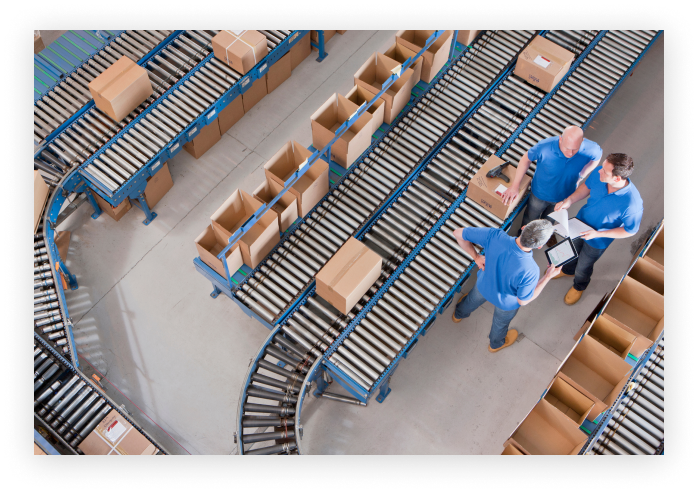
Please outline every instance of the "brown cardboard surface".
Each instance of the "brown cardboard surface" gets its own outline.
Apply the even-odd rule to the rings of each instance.
[[[337,30],[323,30],[324,44],[325,42],[325,46],[329,40],[336,34]],[[319,33],[315,30],[311,30],[310,35],[311,33],[311,39],[313,43],[318,44],[319,38]],[[319,51],[316,47],[311,48],[315,51]],[[327,51],[326,47],[324,51]]]
[[[57,232],[54,238],[54,242],[59,253],[60,258],[65,264],[67,257],[71,235],[71,231],[61,231]]]
[[[138,65],[126,56],[123,56],[90,82],[88,87],[96,106],[114,120],[120,121],[154,93],[146,70]]]
[[[221,137],[220,128],[217,117],[216,120],[203,127],[193,140],[184,144],[183,148],[190,154],[197,159],[198,159],[219,141]]]
[[[100,207],[105,214],[113,219],[118,222],[132,207],[129,199],[124,199],[117,207],[113,207],[100,196],[96,193],[92,193]]]
[[[155,174],[147,179],[147,183],[144,194],[148,207],[152,209],[165,195],[173,186],[173,181],[166,161]]]
[[[588,335],[598,341],[605,347],[624,359],[626,358],[632,347],[636,339],[636,337],[617,325],[613,323],[609,317],[602,315],[594,323],[589,330]]]
[[[34,444],[34,455],[47,455],[35,442]],[[35,39],[35,47],[36,45],[36,37]],[[36,54],[36,51],[35,52]]]
[[[35,235],[41,222],[43,216],[43,212],[49,195],[49,190],[48,186],[42,177],[39,171],[35,170],[34,173],[34,233]]]
[[[658,267],[655,263],[651,262],[646,258],[638,258],[636,263],[630,271],[628,275],[642,284],[648,287],[659,294],[664,295],[664,270]]]
[[[371,115],[371,133],[373,134],[381,125],[384,121],[385,109],[385,101],[382,99],[378,99],[372,106],[367,109],[366,113]],[[363,87],[357,86],[355,85],[345,97],[350,101],[360,107],[365,102],[370,102],[375,96],[375,95]]]
[[[311,52],[311,46],[310,33],[308,33],[300,39],[296,44],[292,46],[289,52],[291,56],[291,66],[293,71]]]
[[[329,192],[329,164],[321,159],[317,159],[312,165],[296,182],[290,189],[291,193],[296,196],[298,203],[298,216],[303,217]],[[265,173],[269,180],[275,182],[283,187],[284,183],[312,154],[308,149],[294,141],[289,141],[264,165]]]
[[[586,442],[587,435],[580,430],[576,424],[546,400],[542,399],[536,405],[532,411],[519,426],[511,437],[532,455],[565,455],[572,454],[579,450],[579,446]]]
[[[383,84],[401,64],[381,53],[376,52],[364,63],[354,75],[354,84],[358,86],[363,87],[369,91],[375,96],[381,89]],[[386,102],[384,122],[390,124],[405,106],[409,102],[412,86],[410,86],[414,72],[414,69],[407,69],[391,86],[381,97]]]
[[[506,445],[501,455],[526,455],[521,451],[517,448],[517,447],[510,443],[510,444]]]
[[[405,46],[394,42],[391,47],[386,50],[383,54],[392,59],[398,62],[402,65],[410,58],[415,57],[417,53]],[[409,85],[413,87],[420,79],[422,68],[424,61],[424,57],[420,56],[417,60],[412,63],[409,68],[413,69],[413,75]]]
[[[45,45],[43,41],[41,36],[40,35],[34,37],[34,54],[37,54],[44,49],[45,49]]]
[[[506,440],[503,445],[505,449],[501,455],[532,455],[522,446],[512,438]],[[511,453],[507,454],[503,453],[509,449]],[[512,449],[519,453],[511,452],[511,448]]]
[[[346,33],[348,31],[346,30],[337,30],[336,33],[342,35]]]
[[[579,426],[581,426],[594,405],[594,401],[583,394],[559,377],[556,377],[546,393],[544,398],[556,407],[566,416]]]
[[[277,213],[280,233],[282,234],[289,228],[290,228],[298,217],[298,208],[296,196],[291,191],[287,191],[271,208]],[[265,181],[253,192],[253,197],[264,203],[268,203],[283,190],[283,186],[265,176]]]
[[[244,111],[242,97],[235,97],[219,114],[218,119],[220,135],[224,134],[238,122],[244,115]]]
[[[202,261],[213,269],[225,279],[226,277],[225,270],[223,262],[216,257],[223,249],[227,245],[227,241],[217,235],[214,231],[212,226],[208,225],[204,231],[195,239],[195,245]],[[225,262],[228,264],[228,270],[231,276],[243,265],[242,255],[239,242],[226,254]]]
[[[267,77],[267,94],[269,94],[291,76],[292,68],[291,57],[290,53],[288,53],[282,57],[277,62],[270,66],[269,70],[266,75]]]
[[[422,81],[429,83],[447,61],[453,35],[453,30],[446,30],[425,52],[423,56],[424,60],[420,77]],[[427,40],[436,30],[402,30],[397,32],[396,37],[396,42],[408,48],[417,53],[425,46]]]
[[[311,116],[311,125],[313,146],[317,149],[322,149],[334,138],[336,130],[358,110],[358,106],[339,94],[335,93]],[[331,146],[331,158],[346,169],[369,147],[371,142],[372,126],[372,119],[370,114],[365,113]]]
[[[95,428],[78,447],[85,455],[155,455],[157,450],[148,439],[139,432],[115,410],[112,410]],[[125,427],[125,430],[113,443],[105,434],[110,427],[114,425],[115,421]]]
[[[561,80],[568,71],[574,59],[574,54],[551,41],[537,35],[525,49],[519,54],[515,68],[514,74],[520,77],[529,83],[548,93]],[[539,56],[543,57],[550,61],[549,65],[544,68],[533,61]]]
[[[264,76],[256,80],[252,83],[252,87],[242,94],[242,99],[244,112],[247,113],[260,101],[267,95],[267,81],[266,83],[267,73]]]
[[[482,166],[472,178],[469,183],[466,195],[468,197],[499,218],[504,219],[515,209],[525,194],[525,191],[531,182],[531,178],[527,175],[524,175],[519,188],[519,193],[517,199],[507,206],[502,201],[502,197],[494,191],[500,185],[507,187],[511,186],[516,173],[516,168],[512,166],[507,166],[503,173],[510,178],[510,183],[506,183],[500,178],[487,178],[486,173],[505,162],[505,161],[493,154]]]
[[[222,30],[211,41],[215,57],[241,74],[245,74],[264,58],[268,54],[267,40],[265,36],[257,31],[251,30],[242,30],[238,31]]]
[[[631,277],[626,277],[617,289],[605,310],[606,314],[632,330],[636,333],[649,339],[661,321],[663,326],[664,308],[664,297]]]
[[[649,260],[656,262],[656,265],[661,266],[663,270],[664,262],[664,229],[663,226],[646,252],[644,257]]]
[[[316,293],[341,312],[347,315],[358,301],[379,277],[381,268],[381,257],[357,239],[350,237],[344,244],[315,276],[316,282]]]
[[[457,37],[457,42],[467,46],[471,43],[474,39],[482,30],[464,30],[466,31],[459,30]]]

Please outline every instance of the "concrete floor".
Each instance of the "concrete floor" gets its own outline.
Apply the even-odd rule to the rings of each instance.
[[[86,374],[91,375],[89,363],[106,376],[105,389],[173,454],[235,454],[233,435],[239,394],[250,361],[269,332],[225,297],[210,299],[211,285],[195,271],[191,260],[197,255],[193,241],[209,222],[209,216],[237,187],[251,192],[263,179],[263,164],[290,138],[309,146],[311,142],[309,116],[335,91],[345,94],[353,86],[352,75],[372,52],[385,49],[392,43],[393,31],[350,31],[328,42],[329,57],[319,64],[309,56],[283,85],[265,98],[198,161],[183,151],[169,163],[175,186],[155,208],[158,218],[147,227],[142,224],[143,214],[135,208],[118,223],[105,216],[91,220],[89,207],[83,206],[62,225],[73,234],[67,262],[81,286],[66,296],[75,327],[75,340]],[[522,309],[512,325],[522,333],[519,343],[504,351],[491,355],[486,348],[492,310],[489,303],[460,325],[452,324],[449,308],[396,373],[391,382],[392,392],[383,404],[373,401],[365,408],[311,398],[304,407],[304,450],[316,454],[499,454],[504,440],[536,402],[574,343],[572,337],[601,297],[612,289],[629,265],[633,240],[617,240],[598,263],[591,285],[577,305],[568,308],[561,300],[571,283],[568,279],[552,281],[536,302]],[[626,152],[635,158],[636,170],[632,178],[644,198],[645,210],[641,232],[655,225],[663,216],[663,72],[663,41],[661,37],[640,65],[591,124],[586,136],[600,144],[605,152]],[[544,268],[544,254],[536,252],[535,258]]]

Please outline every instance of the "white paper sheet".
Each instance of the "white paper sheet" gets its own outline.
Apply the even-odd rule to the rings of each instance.
[[[559,223],[555,225],[555,231],[563,237],[568,237],[571,239],[575,239],[579,237],[582,232],[588,231],[593,229],[576,218],[569,219],[567,209],[562,209],[564,210],[554,211],[547,216]]]

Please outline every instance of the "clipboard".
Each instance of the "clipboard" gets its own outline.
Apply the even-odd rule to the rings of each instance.
[[[549,263],[555,267],[560,267],[578,258],[578,254],[571,239],[569,238],[565,238],[554,246],[546,250],[545,251],[546,257]]]
[[[573,240],[581,236],[581,232],[595,229],[575,217],[570,219],[569,220],[567,210],[554,211],[547,216],[554,222],[555,232],[564,237],[568,237]]]

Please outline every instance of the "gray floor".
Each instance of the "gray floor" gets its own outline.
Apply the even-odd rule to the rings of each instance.
[[[265,98],[198,161],[183,151],[170,162],[175,186],[156,207],[157,219],[146,228],[141,212],[135,208],[117,223],[104,216],[92,221],[85,205],[63,225],[74,233],[67,264],[78,277],[80,288],[67,294],[70,313],[76,324],[75,337],[82,364],[92,363],[108,380],[104,388],[172,453],[234,454],[233,431],[241,385],[251,359],[269,333],[258,322],[247,317],[226,297],[210,299],[211,285],[195,271],[191,260],[196,256],[193,240],[209,223],[209,216],[236,187],[251,192],[263,179],[262,165],[289,138],[308,146],[311,142],[309,116],[335,91],[345,94],[353,86],[352,75],[371,53],[389,47],[394,32],[351,31],[328,42],[329,57],[319,64],[309,56],[280,88]],[[304,450],[316,454],[499,454],[502,443],[535,403],[572,346],[574,334],[601,297],[614,286],[630,262],[632,240],[615,242],[598,263],[593,280],[579,304],[568,308],[561,300],[572,281],[553,280],[537,301],[521,310],[513,324],[523,335],[513,347],[492,355],[486,349],[492,307],[488,304],[460,325],[453,324],[448,309],[392,378],[392,392],[382,405],[373,400],[366,409],[311,398],[304,408]],[[645,207],[642,232],[663,218],[663,41],[661,37],[639,66],[592,123],[586,135],[608,152],[625,152],[633,156],[637,167],[632,179],[643,196]],[[537,251],[536,258],[543,268],[544,255]]]

